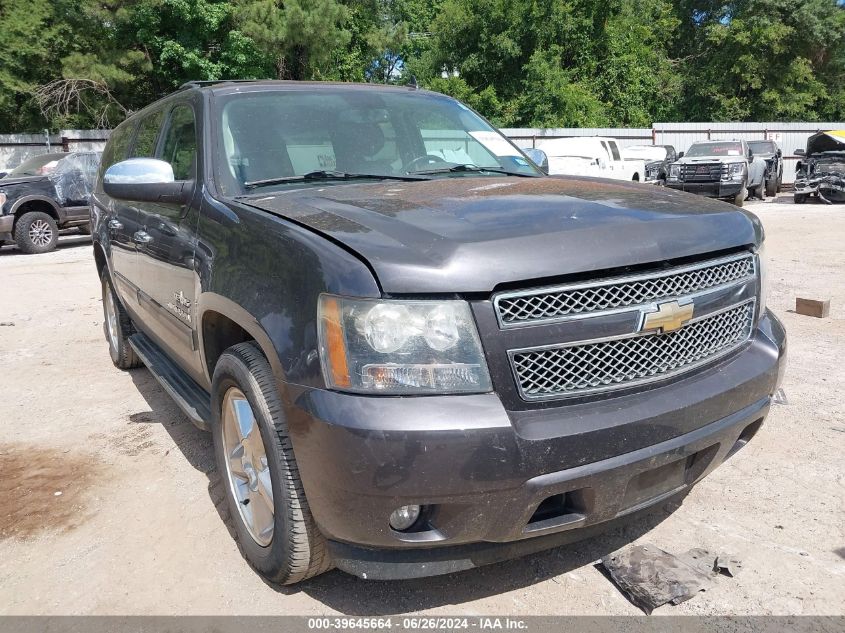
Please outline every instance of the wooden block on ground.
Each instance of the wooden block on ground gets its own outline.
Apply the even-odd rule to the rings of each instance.
[[[803,298],[796,298],[796,313],[804,315],[819,318],[824,318],[829,316],[830,304],[830,300],[819,300]]]

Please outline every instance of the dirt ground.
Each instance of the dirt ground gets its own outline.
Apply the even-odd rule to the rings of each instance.
[[[0,378],[4,399],[0,417],[0,614],[396,614],[425,611],[446,614],[641,614],[594,565],[599,558],[629,541],[650,542],[676,554],[693,547],[731,552],[743,560],[743,571],[735,578],[719,578],[710,590],[681,605],[660,607],[656,614],[845,614],[845,363],[845,206],[793,205],[788,194],[779,199],[748,205],[765,223],[773,284],[769,304],[785,322],[789,337],[789,365],[784,387],[786,403],[777,405],[753,442],[694,489],[680,507],[664,509],[651,518],[591,540],[508,563],[439,578],[391,583],[363,581],[335,571],[287,590],[268,586],[242,560],[217,511],[222,489],[214,470],[210,437],[192,426],[144,368],[126,373],[112,367],[103,335],[100,291],[88,239],[74,236],[63,237],[57,252],[29,257],[8,246],[0,250]],[[831,299],[831,318],[815,319],[792,313],[796,295]]]

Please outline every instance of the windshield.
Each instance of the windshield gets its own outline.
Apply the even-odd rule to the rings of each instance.
[[[747,143],[754,154],[775,153],[776,149],[774,143],[771,141],[752,141]]]
[[[218,182],[224,194],[235,196],[259,187],[285,185],[277,179],[295,180],[307,175],[309,180],[320,180],[320,173],[334,174],[336,182],[343,182],[336,174],[381,176],[460,177],[468,175],[511,173],[534,176],[540,174],[508,140],[467,107],[448,97],[411,91],[377,91],[365,88],[338,87],[337,90],[303,89],[234,94],[220,98],[218,112],[219,137],[217,166]]]
[[[743,156],[742,143],[724,142],[700,142],[692,145],[685,155],[686,157],[707,156]]]
[[[25,161],[9,172],[8,176],[33,176],[46,175],[53,172],[61,159],[67,154],[44,154],[33,157]]]

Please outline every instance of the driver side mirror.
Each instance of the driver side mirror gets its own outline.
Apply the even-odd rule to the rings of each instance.
[[[548,175],[549,171],[549,167],[548,156],[543,150],[535,148],[526,148],[522,150],[528,158],[545,174]]]
[[[106,170],[103,179],[103,190],[109,197],[129,201],[186,204],[190,198],[193,188],[193,181],[176,181],[172,167],[169,163],[157,159],[147,158],[132,158],[114,164]]]
[[[677,160],[679,160],[683,158],[685,154],[686,153],[682,151],[677,154]]]

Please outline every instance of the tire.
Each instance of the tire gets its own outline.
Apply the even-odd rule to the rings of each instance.
[[[103,268],[101,275],[101,282],[104,316],[104,331],[106,340],[109,345],[109,351],[113,364],[120,369],[126,370],[139,367],[143,364],[129,343],[128,339],[135,331],[130,319],[120,302],[113,287],[107,267]]]
[[[299,582],[327,571],[333,567],[324,536],[319,531],[310,512],[289,436],[281,398],[270,365],[254,341],[231,346],[222,354],[215,367],[212,383],[212,430],[216,463],[221,478],[234,537],[243,556],[256,571],[272,583],[285,585]]]
[[[782,175],[781,175],[777,177],[777,182],[776,189],[777,193],[780,193],[782,189]]]
[[[776,177],[771,177],[766,183],[766,194],[770,197],[775,197],[779,189]]]
[[[753,196],[762,201],[765,200],[766,195],[765,190],[765,178],[761,178],[759,185],[755,186],[751,192]]]
[[[23,214],[16,222],[14,230],[14,239],[19,249],[28,254],[37,254],[49,252],[55,249],[58,237],[58,228],[54,219],[46,213],[38,211],[32,211]]]
[[[807,194],[794,194],[794,203],[797,204],[803,204],[807,202],[807,198],[808,198]]]
[[[741,190],[734,196],[733,200],[733,204],[739,207],[742,207],[746,198],[748,194],[747,188],[744,185]]]
[[[79,233],[82,235],[90,235],[92,234],[92,230],[90,222],[82,225],[81,224],[78,228]]]

